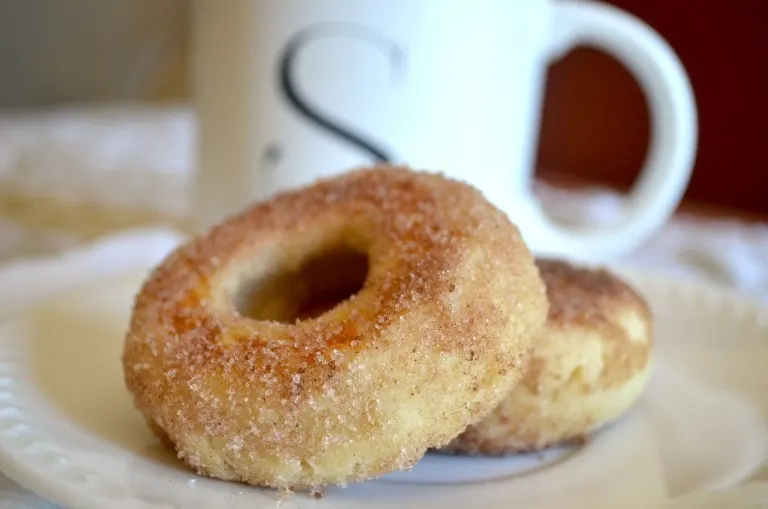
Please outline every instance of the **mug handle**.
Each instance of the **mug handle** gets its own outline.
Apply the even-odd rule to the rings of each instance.
[[[657,231],[669,220],[681,199],[689,182],[696,151],[698,130],[694,94],[683,66],[670,46],[649,26],[635,17],[610,5],[579,0],[560,0],[553,3],[552,41],[549,56],[556,60],[577,45],[590,46],[607,52],[629,69],[638,81],[649,105],[652,129],[649,152],[643,167],[627,198],[620,218],[614,224],[596,227],[569,227],[554,224],[546,215],[538,202],[533,202],[528,219],[539,224],[532,230],[543,237],[542,254],[567,253],[572,257],[589,258],[609,257],[624,254],[640,244]]]

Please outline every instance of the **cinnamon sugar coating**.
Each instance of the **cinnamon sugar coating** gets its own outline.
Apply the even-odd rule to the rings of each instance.
[[[492,413],[475,425],[471,426],[443,450],[447,452],[469,454],[500,455],[539,450],[556,445],[582,442],[602,426],[617,419],[632,407],[646,387],[650,375],[653,344],[652,316],[646,301],[630,285],[608,270],[579,267],[564,261],[539,259],[537,263],[546,286],[550,306],[547,324],[534,348],[527,371],[522,380]]]
[[[318,490],[327,485],[359,481],[411,467],[430,448],[445,445],[466,427],[490,413],[521,377],[531,344],[546,320],[548,302],[534,260],[513,224],[470,186],[438,175],[401,168],[378,167],[352,171],[260,202],[175,250],[149,276],[137,296],[124,348],[123,363],[127,388],[154,431],[176,449],[179,457],[201,474],[263,486],[297,490]],[[303,315],[297,303],[325,284],[353,288],[354,277],[364,277],[358,292],[313,314]],[[306,276],[298,277],[313,260],[336,253],[349,262],[322,265]]]

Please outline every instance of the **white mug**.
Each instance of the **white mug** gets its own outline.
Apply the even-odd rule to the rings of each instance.
[[[402,163],[421,170],[438,171],[476,186],[519,226],[526,241],[536,254],[596,258],[626,253],[662,227],[679,204],[689,180],[696,149],[697,121],[693,94],[684,69],[671,48],[650,28],[625,12],[604,4],[570,0],[199,0],[194,4],[193,93],[200,131],[194,209],[196,227],[202,229],[254,201],[349,169],[377,162]],[[647,161],[626,201],[621,221],[605,227],[556,225],[544,212],[530,189],[547,65],[577,45],[590,45],[613,55],[634,74],[647,96],[652,122],[651,144]]]

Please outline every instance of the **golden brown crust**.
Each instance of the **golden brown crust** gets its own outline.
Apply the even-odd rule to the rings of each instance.
[[[525,376],[504,401],[480,423],[469,427],[443,451],[451,453],[497,455],[539,450],[556,445],[583,441],[595,430],[617,418],[629,409],[640,395],[649,378],[653,345],[651,312],[645,300],[625,282],[608,270],[578,267],[564,261],[538,259],[537,264],[546,286],[550,305],[547,325],[535,346]]]
[[[575,325],[601,325],[611,322],[614,311],[617,307],[628,306],[635,307],[650,318],[650,309],[644,299],[627,283],[605,268],[591,268],[581,267],[562,260],[538,258],[536,262],[546,286],[548,299],[550,303],[547,326],[565,328]]]
[[[626,282],[612,272],[604,268],[590,268],[580,267],[561,260],[538,259],[536,263],[547,288],[547,296],[550,303],[547,325],[548,330],[557,329],[565,333],[565,338],[578,339],[578,336],[569,336],[567,331],[577,328],[588,329],[601,336],[602,341],[609,342],[612,354],[610,361],[604,364],[597,382],[598,387],[605,389],[622,385],[648,364],[652,351],[652,313],[645,299]],[[638,319],[649,329],[643,333],[648,341],[635,341],[620,321],[619,317],[629,311],[638,315]],[[534,363],[534,370],[527,373],[522,382],[532,389],[538,386],[538,375],[545,369],[546,359],[537,358],[538,362]],[[586,391],[593,389],[587,386]]]
[[[268,486],[297,489],[360,480],[413,465],[429,447],[440,446],[489,412],[520,377],[532,342],[545,320],[548,306],[537,268],[516,227],[473,188],[441,176],[398,168],[374,168],[350,172],[257,204],[176,250],[151,274],[136,299],[123,355],[126,383],[140,411],[174,443],[180,457],[203,474]],[[310,256],[340,248],[367,253],[369,271],[360,292],[315,318],[287,323],[249,318],[238,312],[237,301],[245,282],[258,283],[271,274],[296,271]]]

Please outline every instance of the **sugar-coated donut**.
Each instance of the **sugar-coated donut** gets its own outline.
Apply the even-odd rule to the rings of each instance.
[[[653,343],[652,316],[646,301],[624,281],[608,270],[579,267],[564,261],[539,259],[537,263],[546,286],[550,305],[548,321],[541,336],[535,344],[527,372],[521,381],[494,411],[478,423],[470,427],[442,450],[446,452],[485,455],[500,455],[539,450],[556,445],[586,440],[590,434],[605,424],[615,420],[631,408],[646,387],[651,372]]]
[[[302,490],[363,480],[412,466],[430,448],[443,445],[494,408],[521,377],[532,343],[546,320],[548,305],[545,289],[534,260],[514,225],[473,187],[438,175],[401,168],[380,167],[357,170],[280,194],[233,217],[176,250],[153,271],[137,295],[124,345],[123,362],[126,385],[151,428],[177,451],[178,457],[204,475],[283,489]]]

